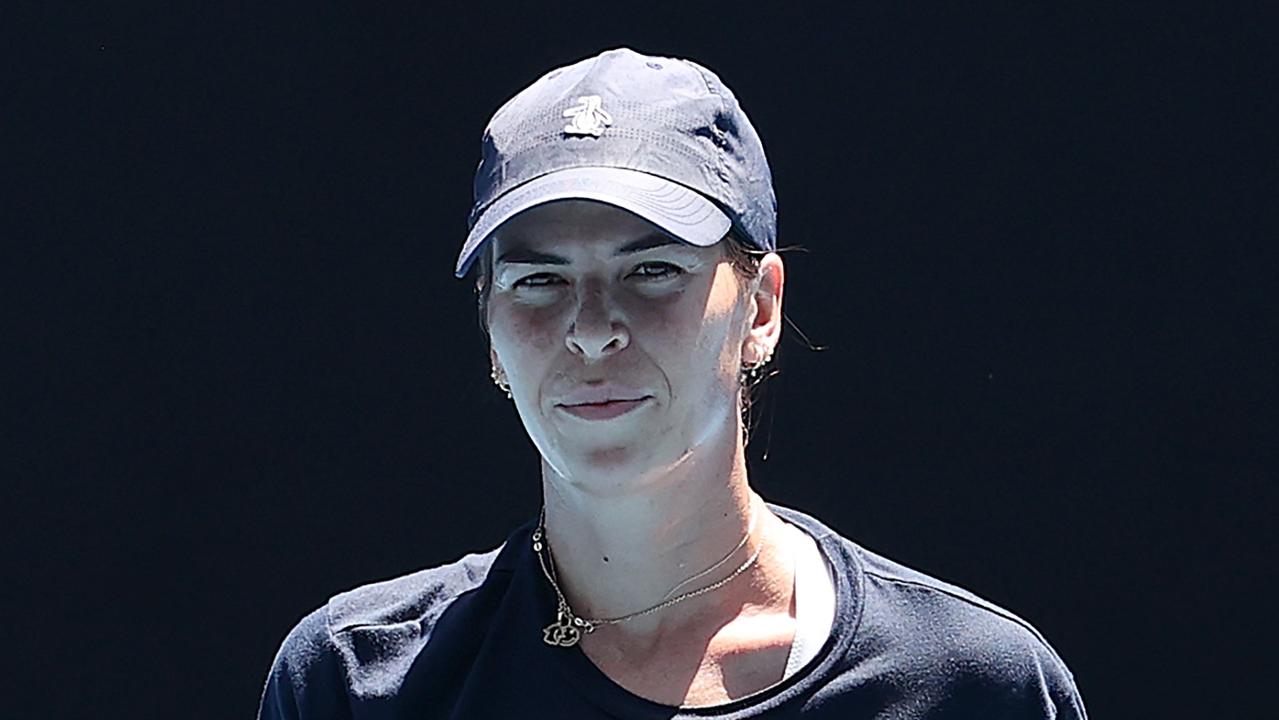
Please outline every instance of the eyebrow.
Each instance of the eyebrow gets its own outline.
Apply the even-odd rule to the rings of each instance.
[[[495,265],[510,264],[569,265],[570,261],[564,257],[534,250],[521,246],[517,246],[501,254],[497,259]],[[653,232],[645,235],[617,249],[614,255],[621,256],[636,253],[669,245],[677,245],[682,244],[667,235],[657,232]]]

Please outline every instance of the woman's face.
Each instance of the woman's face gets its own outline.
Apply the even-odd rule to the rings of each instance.
[[[608,204],[574,200],[544,204],[511,219],[495,233],[488,317],[495,368],[506,377],[525,428],[551,469],[565,477],[615,478],[616,482],[593,488],[602,493],[624,491],[624,485],[680,463],[709,438],[734,438],[738,430],[738,374],[756,305],[743,281],[734,271],[720,245],[702,248],[674,241],[646,221]]]

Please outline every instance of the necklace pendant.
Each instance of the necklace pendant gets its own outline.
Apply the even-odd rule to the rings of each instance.
[[[561,609],[558,614],[557,621],[545,627],[543,631],[544,635],[544,640],[548,645],[562,647],[571,647],[577,644],[581,637],[582,631],[574,625],[569,615]]]

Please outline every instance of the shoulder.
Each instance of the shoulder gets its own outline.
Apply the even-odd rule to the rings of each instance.
[[[280,720],[323,716],[340,717],[334,713],[344,697],[341,666],[329,628],[327,606],[322,606],[305,615],[287,634],[275,656],[260,699],[258,716],[260,720]]]
[[[957,717],[983,717],[1086,718],[1071,671],[1041,633],[1025,619],[965,589],[879,555],[842,536],[809,515],[779,507],[786,518],[803,526],[819,541],[837,576],[840,637],[837,663],[843,665],[831,690],[849,686],[875,689],[883,701],[918,706],[902,716]]]
[[[931,687],[934,698],[942,705],[952,707],[962,715],[978,712],[994,717],[1011,708],[1034,709],[1034,717],[1086,717],[1071,671],[1037,628],[1019,616],[960,587],[928,575],[850,543],[861,560],[864,598],[863,618],[859,631],[867,641],[878,642],[898,670],[923,687]]]
[[[460,597],[482,585],[491,572],[504,572],[493,567],[503,547],[486,552],[467,555],[452,563],[361,586],[337,594],[296,623],[284,639],[273,662],[261,700],[259,718],[340,717],[336,709],[345,706],[348,695],[375,695],[392,689],[401,670],[429,638],[436,620]]]
[[[875,591],[883,601],[891,602],[897,611],[913,615],[925,615],[936,619],[938,629],[960,626],[968,633],[977,634],[972,640],[1013,641],[1032,645],[1052,653],[1047,642],[1033,625],[1013,613],[965,589],[908,567],[858,546],[854,546],[862,562],[868,593]]]
[[[339,634],[359,627],[429,622],[436,617],[456,598],[482,584],[487,577],[502,549],[500,547],[487,552],[470,554],[446,565],[424,569],[398,577],[361,586],[335,595],[327,603],[329,630]]]

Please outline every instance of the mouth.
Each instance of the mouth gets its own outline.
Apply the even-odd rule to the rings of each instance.
[[[644,396],[636,399],[616,399],[599,402],[595,402],[568,404],[557,404],[556,407],[565,413],[584,420],[597,421],[608,420],[622,416],[642,406],[652,399],[652,396]]]

